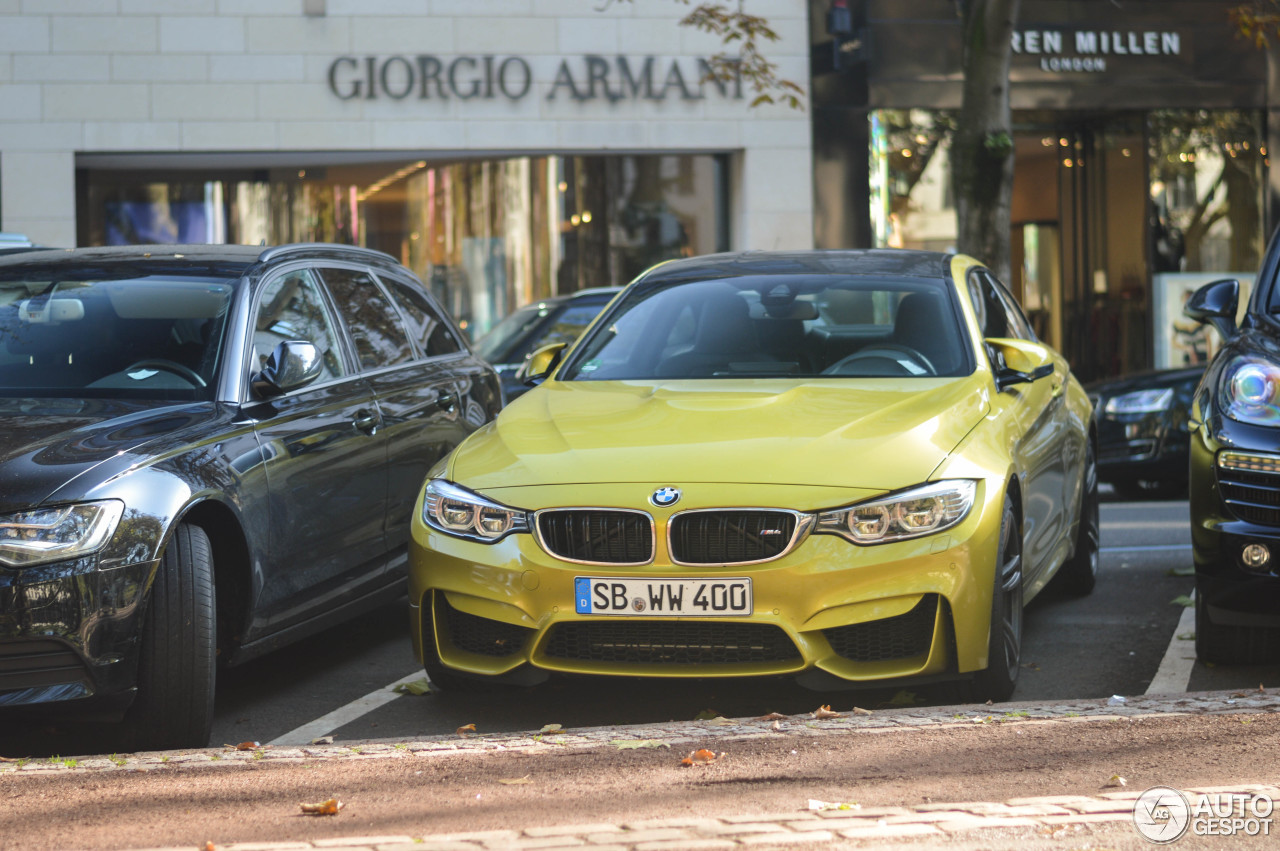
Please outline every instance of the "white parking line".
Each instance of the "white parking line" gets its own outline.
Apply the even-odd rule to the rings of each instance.
[[[297,746],[309,744],[314,740],[321,737],[382,706],[401,696],[398,692],[392,690],[398,685],[424,678],[426,674],[421,670],[417,670],[383,688],[370,693],[327,714],[303,725],[267,743],[271,745],[284,746]]]
[[[1195,623],[1194,604],[1184,608],[1169,645],[1163,657],[1156,674],[1149,685],[1146,694],[1177,694],[1186,693],[1195,660],[1195,648],[1193,640],[1179,636],[1194,635]],[[1191,596],[1194,600],[1194,591]]]
[[[1101,547],[1100,552],[1105,553],[1128,552],[1158,551],[1189,550],[1193,546],[1189,544],[1157,545],[1143,545],[1112,547]]]

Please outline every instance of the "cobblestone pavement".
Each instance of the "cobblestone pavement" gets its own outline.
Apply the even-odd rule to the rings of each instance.
[[[536,849],[571,848],[661,851],[668,849],[712,849],[847,846],[859,841],[939,844],[998,828],[1031,828],[1043,837],[1079,825],[1132,822],[1133,803],[1143,790],[1119,788],[1099,794],[1016,798],[998,802],[959,802],[866,808],[838,802],[811,802],[809,810],[707,818],[683,818],[617,823],[575,824],[418,836],[399,835],[217,845],[217,851],[283,851],[361,849],[388,851],[404,849]],[[679,746],[767,737],[781,731],[800,736],[837,736],[863,731],[888,733],[947,725],[1081,723],[1148,716],[1268,713],[1280,712],[1280,691],[1222,692],[1066,702],[1054,705],[1019,703],[844,713],[834,718],[816,718],[813,714],[757,719],[724,719],[527,733],[439,737],[410,741],[380,740],[290,748],[257,747],[240,750],[230,747],[192,751],[0,762],[0,778],[10,773],[143,771],[187,765],[232,767],[254,762],[390,759],[505,750],[532,754],[553,752],[564,747]],[[1245,784],[1183,791],[1190,793],[1263,794],[1280,799],[1280,785]]]

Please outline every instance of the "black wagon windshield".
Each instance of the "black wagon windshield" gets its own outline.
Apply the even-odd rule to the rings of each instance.
[[[228,308],[235,283],[226,279],[179,276],[154,275],[136,278],[103,280],[36,280],[19,278],[0,281],[0,396],[205,400],[213,398]]]
[[[916,378],[968,375],[974,367],[953,291],[941,281],[924,278],[896,278],[828,274],[788,276],[764,275],[664,284],[639,282],[625,297],[606,324],[599,325],[562,372],[559,380],[630,380],[701,379],[784,376],[802,378]]]

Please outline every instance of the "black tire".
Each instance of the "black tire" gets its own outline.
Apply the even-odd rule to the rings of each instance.
[[[504,689],[502,685],[493,679],[473,676],[458,672],[445,666],[439,658],[434,635],[429,631],[423,638],[424,651],[423,668],[430,682],[433,691],[454,694],[489,694]],[[431,624],[428,618],[427,625]]]
[[[206,747],[209,740],[213,718],[216,653],[216,609],[211,545],[203,528],[180,523],[165,550],[153,584],[142,631],[136,698],[125,718],[127,750],[157,750]]]
[[[1200,661],[1215,664],[1255,665],[1272,663],[1280,659],[1280,629],[1273,627],[1241,625],[1217,624],[1211,620],[1205,596],[1197,589],[1195,600],[1195,644],[1197,657]]]
[[[976,702],[1006,702],[1012,695],[1020,669],[1023,616],[1023,594],[1022,547],[1021,534],[1011,497],[1006,494],[1002,516],[999,547],[997,554],[988,655],[988,668],[975,673],[971,686],[971,697]]]
[[[1054,578],[1053,587],[1061,593],[1072,596],[1086,596],[1095,589],[1100,559],[1100,526],[1096,451],[1091,438],[1087,447],[1083,491],[1081,497],[1080,516],[1073,555],[1063,564]]]

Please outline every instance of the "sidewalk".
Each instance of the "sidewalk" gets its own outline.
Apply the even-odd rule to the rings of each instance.
[[[1043,753],[1045,743],[1107,734],[1119,740],[1122,754],[1140,748],[1186,750],[1176,739],[1178,724],[1222,715],[1243,747],[1267,758],[1251,776],[1233,777],[1213,786],[1196,786],[1182,791],[1280,795],[1275,725],[1263,717],[1280,712],[1280,689],[1097,700],[841,712],[837,718],[802,715],[760,719],[724,719],[527,733],[442,736],[413,741],[375,740],[337,745],[211,750],[0,762],[0,790],[39,790],[40,798],[83,794],[87,800],[69,799],[65,808],[115,809],[110,799],[155,779],[140,795],[183,794],[181,782],[210,785],[209,810],[222,806],[252,819],[255,805],[245,791],[217,792],[228,781],[279,787],[285,778],[301,789],[320,772],[348,779],[346,795],[364,797],[338,816],[276,819],[275,839],[160,845],[85,842],[84,847],[214,849],[230,851],[300,851],[304,849],[591,849],[702,849],[877,846],[886,843],[967,848],[1081,847],[1081,841],[1115,847],[1148,847],[1132,826],[1133,802],[1152,781],[1106,783],[1094,766],[1086,776],[1099,782],[1068,794],[1005,796],[998,800],[944,799],[888,806],[837,800],[812,800],[812,791],[887,780],[870,770],[930,754],[903,769],[904,788],[946,768],[946,793],[978,786],[960,782],[972,744],[951,753],[946,748],[980,729],[979,744],[1026,762],[1027,781],[1052,775],[1055,755]],[[724,804],[748,795],[734,792],[692,815],[671,805],[724,783],[749,785],[755,781],[788,784],[772,809],[752,799],[747,813]],[[430,793],[444,802],[421,811],[435,816],[446,805],[456,817],[475,789],[484,789],[489,810],[474,809],[476,830],[437,830],[409,805]],[[403,797],[409,812],[399,821],[374,813],[372,784],[356,783],[356,770],[394,771],[392,782],[377,794]],[[673,769],[682,755],[698,748],[730,754],[724,762],[741,776],[700,774],[703,768]],[[665,784],[675,796],[648,807],[649,817],[634,816],[627,800]],[[834,754],[829,764],[810,760],[780,771],[774,755],[781,747],[805,754]],[[610,793],[605,764],[633,757],[623,768]],[[225,836],[202,824],[180,834]],[[25,778],[71,781],[28,788]],[[11,829],[0,811],[0,849]],[[409,789],[405,778],[423,774],[420,787]],[[587,785],[576,800],[569,781]],[[274,813],[283,807],[277,799],[260,811]],[[467,774],[501,765],[484,778]],[[600,771],[598,796],[592,793],[595,771]],[[580,802],[603,797],[593,810]],[[1227,768],[1240,764],[1226,751]],[[289,789],[290,801],[308,793]],[[393,821],[399,830],[377,830]]]

